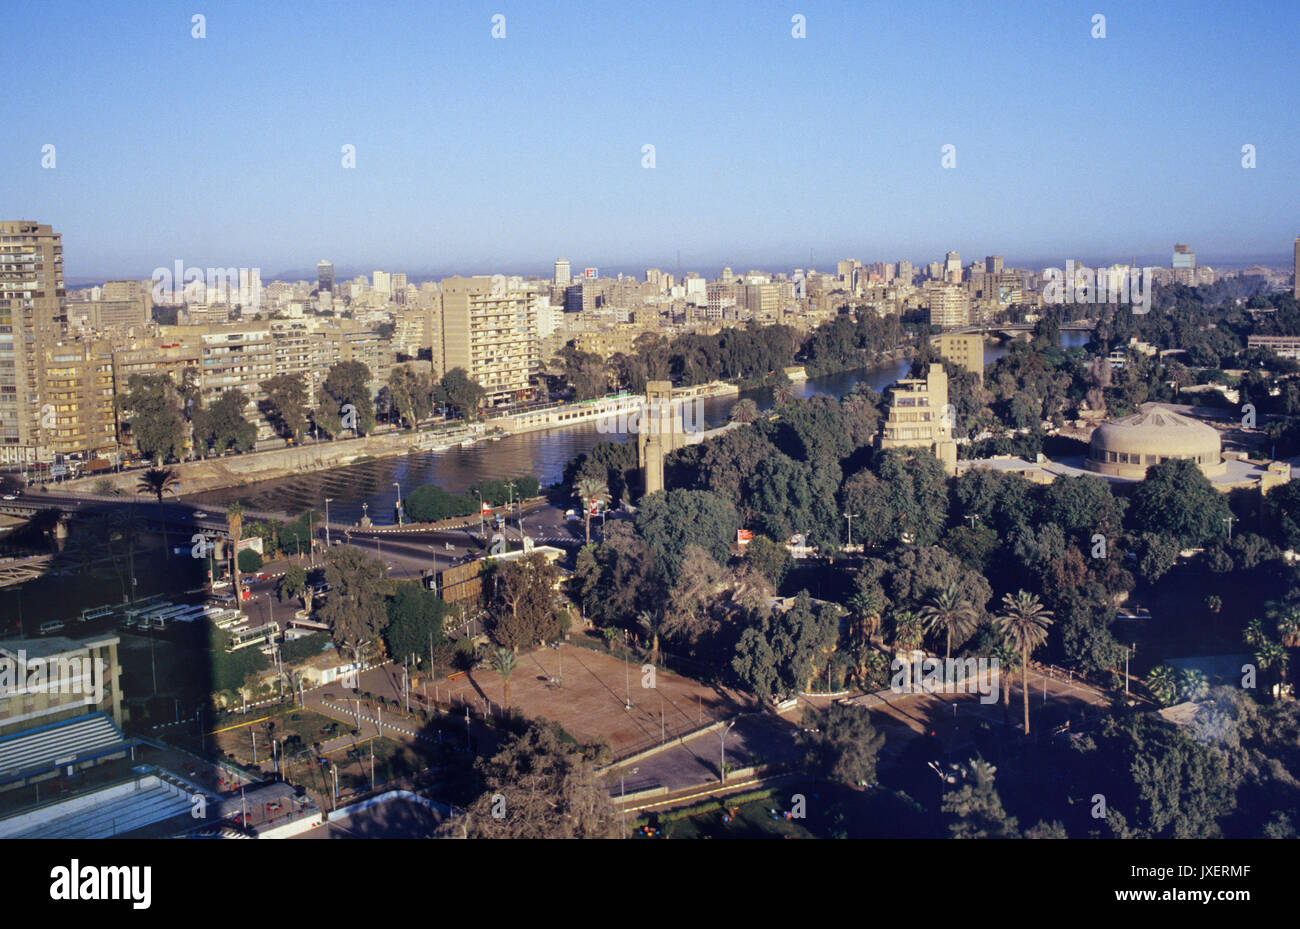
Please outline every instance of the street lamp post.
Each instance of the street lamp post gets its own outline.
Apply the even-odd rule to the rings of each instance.
[[[851,522],[854,517],[860,514],[852,514],[847,512],[843,514],[847,521],[847,528],[848,538],[847,547],[851,549],[852,545]]]
[[[402,494],[399,482],[394,482],[394,485],[397,489],[397,499],[396,504],[399,529],[403,524],[403,509]]]
[[[325,517],[325,533],[326,535],[327,551],[330,546],[330,532],[329,509],[329,505],[333,498],[325,498],[325,506],[326,510]]]
[[[1227,525],[1228,529],[1228,541],[1231,542],[1232,532],[1232,525],[1237,519],[1237,517],[1231,515],[1224,517],[1224,521]]]
[[[720,771],[720,783],[725,784],[726,771],[725,752],[725,740],[730,730],[735,724],[736,720],[732,720],[721,732]]]

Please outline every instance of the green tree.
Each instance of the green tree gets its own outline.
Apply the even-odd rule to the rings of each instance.
[[[159,466],[169,458],[182,458],[187,430],[183,399],[170,376],[165,374],[147,375],[132,374],[127,378],[127,393],[117,396],[116,402],[119,412],[129,427],[136,446],[143,455],[151,459]]]
[[[284,602],[294,597],[304,596],[308,588],[308,580],[306,570],[301,565],[290,565],[276,587],[279,601]],[[309,605],[304,601],[304,606],[309,609]]]
[[[1145,680],[1147,688],[1160,704],[1164,706],[1172,705],[1178,698],[1178,678],[1174,669],[1167,665],[1159,665],[1150,670]]]
[[[835,703],[822,710],[811,708],[806,711],[799,741],[805,753],[805,769],[831,781],[852,787],[874,784],[877,777],[877,758],[885,740],[885,733],[878,732],[872,724],[870,711],[863,707]]]
[[[533,553],[520,559],[495,565],[490,582],[494,589],[488,610],[490,633],[497,643],[517,651],[556,638],[559,632],[557,583],[559,579],[559,570],[540,553]]]
[[[1014,597],[1009,593],[1004,595],[1002,603],[1003,612],[994,618],[995,626],[1002,635],[1019,650],[1021,657],[1022,690],[1024,707],[1024,732],[1027,736],[1030,730],[1029,715],[1029,690],[1027,680],[1028,663],[1031,653],[1047,639],[1047,628],[1052,622],[1052,613],[1044,608],[1036,596],[1021,589]]]
[[[643,500],[635,519],[636,529],[653,553],[661,575],[669,585],[675,582],[682,565],[687,545],[697,545],[716,561],[724,563],[729,559],[731,546],[739,526],[739,518],[733,505],[725,499],[711,492],[673,489],[652,494]]]
[[[1215,489],[1193,461],[1179,459],[1164,461],[1149,467],[1144,478],[1134,489],[1130,514],[1133,528],[1140,532],[1152,532],[1176,538],[1185,548],[1198,547],[1224,537],[1230,512],[1226,496]]]
[[[205,454],[210,448],[221,454],[230,449],[243,453],[254,450],[256,442],[256,426],[245,418],[244,412],[247,405],[247,397],[237,388],[227,388],[209,407],[196,410],[193,415],[193,431],[196,448]]]
[[[954,634],[961,642],[973,632],[977,621],[977,615],[955,585],[949,585],[938,591],[920,611],[920,617],[926,624],[929,632],[943,634],[946,646],[945,659],[951,658],[951,651]]]
[[[254,549],[248,548],[239,552],[236,561],[241,572],[247,574],[255,572],[261,569],[263,565],[263,560],[261,555]]]
[[[393,584],[393,593],[386,603],[387,624],[384,633],[388,654],[398,660],[419,659],[442,649],[446,642],[444,627],[447,605],[439,597],[416,582],[400,581]]]
[[[942,804],[942,812],[951,818],[949,828],[952,837],[960,839],[1018,838],[1018,820],[1006,812],[994,783],[997,768],[979,759],[973,759],[952,776],[961,779],[961,786],[945,794]]]
[[[411,365],[397,365],[392,368],[387,385],[398,413],[410,428],[415,428],[421,420],[428,418],[432,410],[433,383],[427,373],[415,370]]]
[[[281,435],[298,442],[306,430],[308,421],[307,413],[309,400],[307,386],[301,374],[280,374],[259,383],[265,398],[263,408],[268,418],[276,427]]]
[[[500,645],[492,654],[492,666],[502,677],[504,695],[503,708],[507,714],[510,709],[510,679],[517,667],[518,662],[515,650]]]
[[[137,492],[153,494],[156,498],[158,503],[160,522],[162,528],[164,545],[164,558],[170,558],[171,552],[168,541],[167,528],[167,522],[163,508],[163,500],[164,494],[170,491],[174,492],[176,487],[179,483],[179,479],[175,471],[169,468],[150,468],[142,473],[137,484]]]
[[[794,560],[788,548],[784,545],[774,541],[761,534],[755,534],[745,550],[745,558],[748,563],[770,580],[774,588],[778,589],[793,566]]]
[[[329,596],[319,613],[322,620],[329,625],[336,644],[352,653],[358,660],[382,637],[387,625],[386,601],[392,590],[385,565],[355,546],[346,545],[332,548],[325,553],[325,579],[330,589]]]
[[[478,411],[486,392],[478,383],[471,378],[463,368],[455,367],[444,374],[440,383],[450,405],[460,417],[469,420],[476,418]]]
[[[745,424],[754,423],[759,417],[759,410],[755,402],[749,398],[742,398],[735,403],[729,412],[729,421]]]
[[[469,804],[462,819],[448,823],[447,833],[472,838],[613,838],[617,831],[617,817],[606,785],[599,775],[591,752],[563,740],[554,726],[531,724],[524,732],[507,742],[491,759],[478,764],[483,791],[473,803]]]
[[[600,503],[608,500],[609,490],[605,481],[597,476],[582,475],[577,480],[574,489],[582,503],[585,521],[586,541],[590,545],[590,534],[591,510]]]
[[[375,407],[370,388],[371,372],[364,363],[356,361],[344,361],[333,364],[319,390],[316,422],[334,437],[351,428],[357,436],[367,435],[373,430],[375,422]]]
[[[819,604],[814,608],[807,590],[800,592],[789,610],[759,614],[758,623],[745,629],[738,641],[732,668],[754,694],[766,701],[790,695],[809,685],[816,673],[818,659],[833,647],[838,633],[838,612],[833,604]]]

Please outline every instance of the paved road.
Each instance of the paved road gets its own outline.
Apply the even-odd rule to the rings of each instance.
[[[723,741],[722,734],[720,730],[701,733],[658,754],[611,769],[604,780],[616,798],[624,789],[629,792],[663,786],[673,792],[718,779]],[[759,763],[777,763],[794,761],[800,754],[795,741],[798,728],[764,713],[741,715],[725,737],[726,762],[732,768],[746,767]]]

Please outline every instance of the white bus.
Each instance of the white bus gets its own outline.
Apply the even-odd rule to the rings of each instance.
[[[161,630],[178,617],[192,608],[187,606],[172,606],[165,609],[160,609],[144,614],[138,618],[136,624],[138,629],[145,630],[152,628]]]
[[[83,611],[80,617],[80,622],[86,622],[95,620],[110,616],[117,612],[118,607],[114,605],[106,605],[100,607],[87,609]]]
[[[217,629],[227,629],[235,626],[241,623],[246,619],[243,613],[236,609],[232,609],[218,608],[219,612],[210,618]]]
[[[251,646],[270,643],[279,632],[279,625],[275,622],[271,622],[264,625],[239,631],[234,634],[230,644],[226,649],[230,653]]]

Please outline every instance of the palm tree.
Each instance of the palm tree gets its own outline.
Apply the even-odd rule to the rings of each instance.
[[[1289,648],[1300,647],[1300,606],[1292,604],[1280,611],[1277,620],[1277,629],[1283,645]]]
[[[237,553],[238,545],[242,537],[243,517],[243,509],[241,504],[236,502],[227,507],[226,518],[231,544],[231,563],[233,591],[236,599],[236,608],[242,601],[239,576]]]
[[[1021,667],[1021,655],[1014,645],[1004,637],[999,642],[993,650],[992,657],[997,663],[999,674],[1004,671],[1013,673]],[[1004,710],[1009,707],[1010,688],[1006,686],[1001,686]]]
[[[658,609],[651,611],[641,611],[638,615],[638,624],[647,631],[651,638],[650,664],[658,666],[660,657],[659,652],[659,638],[663,620],[663,611]]]
[[[1209,685],[1204,673],[1196,669],[1191,668],[1183,670],[1179,678],[1179,693],[1183,700],[1192,701],[1202,700],[1208,695]]]
[[[915,614],[910,611],[898,610],[893,612],[892,617],[894,629],[894,646],[897,651],[909,652],[920,647],[924,637],[924,626],[922,620]]]
[[[1262,672],[1276,669],[1277,683],[1285,682],[1290,655],[1280,643],[1267,639],[1258,644],[1254,655],[1256,663]]]
[[[969,603],[962,597],[955,584],[949,584],[937,593],[919,612],[920,618],[926,622],[928,631],[933,632],[942,632],[945,636],[946,646],[945,661],[951,658],[951,645],[954,633],[964,639],[972,632],[977,622],[976,614]]]
[[[575,490],[583,503],[586,525],[586,543],[590,543],[591,508],[595,503],[605,500],[609,494],[607,483],[603,478],[584,474],[578,478],[575,484]]]
[[[492,655],[492,664],[494,668],[503,678],[504,688],[504,698],[503,709],[508,713],[510,709],[510,679],[517,666],[517,657],[512,649],[503,646],[497,648]]]
[[[1243,632],[1243,639],[1246,644],[1251,647],[1258,647],[1268,640],[1264,631],[1262,621],[1258,618],[1253,618],[1246,626]]]
[[[165,558],[170,556],[170,548],[168,540],[166,519],[163,510],[163,495],[169,491],[174,491],[179,479],[175,471],[170,468],[150,468],[141,474],[136,489],[138,493],[150,493],[156,496],[163,533]]]
[[[865,590],[857,593],[852,596],[849,603],[853,619],[853,624],[856,628],[855,634],[869,641],[880,630],[882,606],[880,595],[872,590]]]
[[[1046,640],[1048,626],[1052,624],[1051,611],[1046,610],[1034,594],[1019,589],[1014,597],[1010,594],[1005,594],[1002,601],[1004,613],[994,618],[995,625],[1005,638],[1019,650],[1021,659],[1022,688],[1024,711],[1024,732],[1027,736],[1030,730],[1029,715],[1029,694],[1027,682],[1027,668],[1031,653]]]
[[[1148,674],[1145,682],[1148,689],[1160,704],[1164,706],[1171,705],[1177,697],[1178,691],[1178,679],[1173,669],[1166,665],[1159,665],[1151,670]]]

